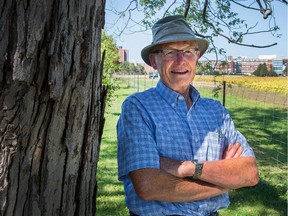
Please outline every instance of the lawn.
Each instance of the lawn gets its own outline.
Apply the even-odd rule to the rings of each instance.
[[[287,216],[287,122],[286,118],[279,118],[277,121],[267,120],[263,123],[262,114],[270,115],[273,110],[273,116],[287,116],[287,112],[283,109],[279,109],[268,106],[264,106],[260,103],[241,99],[241,107],[235,107],[233,102],[228,102],[227,107],[237,126],[241,132],[245,134],[249,142],[255,150],[260,172],[260,181],[257,186],[250,188],[245,188],[231,191],[230,196],[231,204],[229,208],[219,212],[221,216],[235,215],[240,216],[256,216],[260,215],[275,216]],[[128,211],[125,205],[125,200],[122,183],[117,180],[117,159],[116,124],[121,112],[121,104],[126,97],[136,91],[141,91],[156,84],[157,80],[140,81],[136,79],[131,79],[130,81],[120,82],[120,88],[116,93],[117,96],[110,105],[106,109],[104,130],[103,134],[97,173],[98,184],[97,211],[97,216],[128,216]],[[212,97],[210,90],[201,89],[201,94]],[[267,129],[256,132],[250,128],[263,128],[263,125],[269,124]],[[284,139],[285,145],[280,145],[273,137]],[[226,101],[232,101],[239,98],[235,96],[229,96]],[[283,154],[279,156],[279,152],[283,152]],[[261,140],[258,139],[261,135]]]

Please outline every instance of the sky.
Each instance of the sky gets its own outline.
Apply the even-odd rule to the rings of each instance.
[[[218,47],[222,47],[226,51],[226,55],[236,57],[241,56],[245,56],[248,58],[258,58],[259,55],[277,55],[286,59],[288,55],[287,34],[287,28],[288,22],[287,11],[288,7],[283,4],[275,1],[274,8],[276,22],[280,29],[277,33],[283,35],[278,39],[269,33],[253,35],[244,38],[244,42],[248,43],[248,44],[263,45],[271,44],[276,42],[277,45],[267,48],[254,48],[236,45],[227,43],[225,39],[219,37],[215,39],[215,43]],[[130,0],[123,0],[119,1],[111,0],[106,1],[105,31],[115,39],[118,46],[123,48],[129,50],[129,62],[143,63],[140,53],[143,48],[152,43],[152,34],[151,30],[143,31],[143,27],[130,22],[120,37],[118,35],[121,29],[123,29],[125,25],[125,19],[130,16],[128,12],[125,13],[125,18],[121,19],[110,11],[113,8],[119,11],[124,10],[129,4]],[[242,11],[237,11],[238,14],[244,14],[241,18],[247,20],[252,26],[258,22],[258,26],[265,26],[269,25],[269,18],[265,20],[262,17],[259,13],[251,11],[247,14],[247,9],[245,14],[240,12]],[[134,10],[130,13],[134,21],[141,20],[141,13]],[[211,54],[206,54],[203,58],[215,59],[215,56]],[[160,11],[154,18],[163,16]]]

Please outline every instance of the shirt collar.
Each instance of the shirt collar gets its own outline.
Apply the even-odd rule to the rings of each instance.
[[[180,97],[184,97],[182,95],[174,91],[168,87],[160,80],[158,81],[156,88],[157,92],[162,96],[165,101],[173,107],[175,107]],[[193,103],[192,106],[194,106],[200,97],[200,93],[197,91],[198,90],[191,85],[190,86],[190,94]]]

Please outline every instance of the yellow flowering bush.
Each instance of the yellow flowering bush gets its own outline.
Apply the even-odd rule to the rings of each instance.
[[[218,82],[223,83],[221,82],[226,81],[226,83],[234,84],[240,86],[246,87],[262,91],[270,92],[274,92],[282,94],[287,94],[288,92],[288,79],[285,77],[247,77],[227,76],[198,76],[193,80],[196,82]]]

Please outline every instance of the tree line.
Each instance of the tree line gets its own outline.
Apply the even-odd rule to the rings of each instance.
[[[267,67],[266,63],[262,63],[264,64],[259,64],[257,68],[253,73],[254,76],[264,77],[265,76],[278,76],[278,75],[271,67],[270,71]]]

